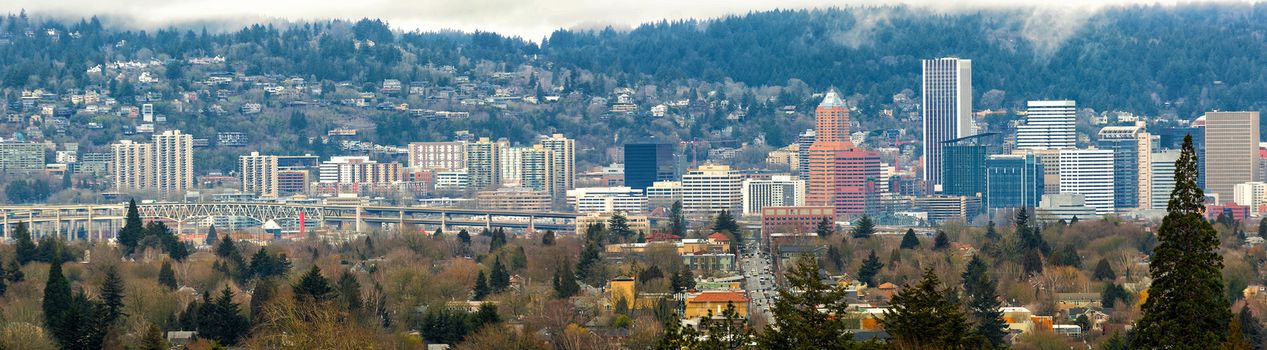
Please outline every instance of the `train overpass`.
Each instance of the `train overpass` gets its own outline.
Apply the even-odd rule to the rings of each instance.
[[[369,230],[415,225],[425,230],[460,228],[502,228],[531,231],[536,230],[574,231],[577,214],[566,212],[526,212],[454,208],[303,204],[236,202],[210,203],[158,203],[138,203],[138,211],[143,220],[162,220],[179,233],[196,232],[202,223],[213,222],[218,218],[248,218],[260,224],[270,220],[297,228],[302,217],[304,227],[362,232]],[[25,222],[36,236],[59,234],[74,240],[74,232],[84,231],[88,239],[100,240],[112,236],[123,226],[127,203],[112,204],[0,206],[0,213],[3,217],[3,237],[9,238],[10,228],[20,222]]]

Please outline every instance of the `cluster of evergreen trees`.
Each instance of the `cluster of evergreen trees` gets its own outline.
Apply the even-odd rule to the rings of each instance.
[[[153,221],[143,225],[135,199],[129,201],[124,226],[117,234],[116,239],[126,256],[148,248],[158,248],[165,252],[173,259],[177,261],[183,261],[190,254],[188,245],[180,240],[163,222]]]

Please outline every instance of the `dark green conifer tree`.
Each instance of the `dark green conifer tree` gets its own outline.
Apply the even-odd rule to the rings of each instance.
[[[1228,325],[1232,318],[1230,303],[1225,294],[1221,270],[1223,266],[1222,257],[1218,252],[1219,240],[1213,226],[1202,217],[1204,210],[1204,193],[1196,184],[1198,159],[1190,135],[1185,138],[1180,156],[1175,165],[1175,187],[1171,194],[1166,215],[1157,233],[1158,244],[1154,248],[1149,268],[1153,281],[1139,321],[1131,338],[1132,348],[1182,348],[1203,349],[1216,348],[1227,339]]]

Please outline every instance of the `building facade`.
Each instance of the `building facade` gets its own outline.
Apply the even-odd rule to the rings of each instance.
[[[252,154],[240,156],[240,166],[241,188],[244,193],[253,193],[262,197],[276,197],[280,194],[279,183],[279,176],[278,157],[274,156],[261,155],[257,152],[250,153]]]
[[[835,90],[829,90],[816,110],[816,138],[810,149],[810,180],[808,184],[807,204],[815,206],[835,206],[837,215],[853,215],[865,213],[877,207],[878,194],[875,188],[880,175],[880,159],[877,153],[854,147],[849,137],[849,116],[848,108]]]
[[[178,130],[168,130],[154,136],[154,170],[153,185],[162,193],[179,193],[193,188],[193,140],[192,135],[182,133]]]
[[[705,217],[714,216],[723,211],[727,211],[733,214],[740,213],[742,201],[742,185],[743,177],[728,166],[720,165],[702,165],[682,176],[682,201],[683,211],[688,215],[699,217]]]
[[[1098,149],[1077,149],[1061,150],[1060,155],[1060,194],[1077,194],[1083,196],[1086,206],[1094,209],[1097,214],[1107,214],[1115,212],[1114,152],[1110,150]]]
[[[942,183],[943,149],[945,141],[961,138],[972,134],[972,87],[971,60],[955,58],[941,58],[922,60],[922,83],[923,155],[924,180],[929,192],[934,192]]]
[[[491,141],[487,138],[482,138],[475,142],[466,144],[467,171],[469,176],[469,187],[476,190],[493,188],[501,185],[501,144]]]
[[[559,197],[568,190],[575,188],[575,179],[576,175],[575,162],[575,140],[566,137],[562,134],[554,134],[549,137],[540,140],[538,144],[551,152],[553,165],[552,166],[553,193]]]
[[[805,182],[790,175],[776,175],[767,180],[761,179],[748,179],[743,181],[742,193],[743,203],[743,215],[747,216],[760,214],[763,208],[769,206],[783,207],[796,206],[803,206],[805,202]]]
[[[987,161],[986,176],[988,193],[985,197],[985,207],[989,209],[999,209],[1029,207],[1036,207],[1044,194],[1045,182],[1043,164],[1034,154],[1010,154],[1008,155],[994,155],[989,157]]]
[[[1017,127],[1016,145],[1018,149],[1071,149],[1076,147],[1076,102],[1068,100],[1060,101],[1028,101],[1027,106],[1025,123]]]
[[[1255,161],[1258,157],[1259,131],[1259,112],[1210,112],[1205,114],[1205,183],[1206,195],[1217,195],[1219,204],[1231,200],[1233,189],[1236,184],[1254,181],[1258,178],[1258,167]]]
[[[151,179],[153,175],[155,158],[153,144],[145,143],[137,143],[130,140],[123,140],[112,145],[114,176],[114,186],[116,191],[140,190],[150,188],[152,184]]]
[[[13,141],[0,141],[0,173],[6,173],[18,171],[42,171],[45,167],[45,149],[43,144],[38,143]]]
[[[625,185],[638,189],[646,189],[651,186],[657,181],[672,181],[678,178],[678,166],[674,145],[666,143],[635,143],[624,145]]]
[[[1143,121],[1134,126],[1110,126],[1102,128],[1099,133],[1099,139],[1097,143],[1100,149],[1113,150],[1114,156],[1115,207],[1121,210],[1131,208],[1147,209],[1151,207],[1151,163],[1152,137],[1144,128]]]
[[[408,147],[409,157],[409,167],[416,169],[451,170],[464,169],[466,166],[465,162],[466,152],[465,142],[459,141],[450,141],[446,142],[420,142],[410,143]]]
[[[1151,209],[1167,210],[1170,196],[1174,189],[1175,185],[1174,175],[1175,171],[1175,164],[1179,157],[1181,152],[1177,149],[1172,149],[1152,153],[1151,157],[1152,161],[1150,172],[1151,187],[1150,202]]]

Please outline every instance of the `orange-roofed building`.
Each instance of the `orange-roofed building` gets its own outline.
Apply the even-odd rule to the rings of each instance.
[[[733,304],[738,314],[742,317],[747,318],[748,312],[748,299],[744,292],[730,291],[706,291],[687,299],[685,311],[683,317],[689,319],[694,318],[705,317],[711,312],[715,316],[720,316],[725,310],[728,304]]]
[[[720,232],[715,232],[713,233],[706,238],[710,240],[711,241],[729,241],[729,238],[724,234]]]
[[[876,287],[877,294],[883,297],[887,300],[891,299],[896,293],[898,289],[898,286],[890,282],[885,282]]]

